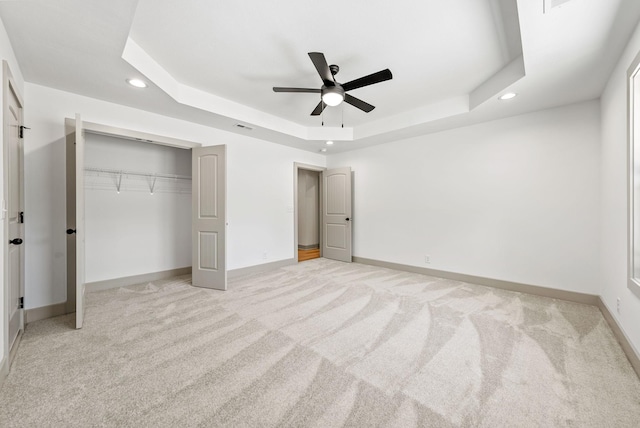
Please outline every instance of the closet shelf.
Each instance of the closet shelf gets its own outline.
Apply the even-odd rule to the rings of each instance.
[[[85,183],[85,187],[96,189],[115,189],[119,194],[121,190],[132,191],[142,191],[146,190],[152,194],[155,192],[170,193],[191,193],[191,177],[174,174],[135,171],[92,167],[84,167],[85,175],[92,177]]]
[[[191,176],[185,176],[172,174],[145,172],[132,171],[115,169],[101,168],[89,167],[85,167],[85,172],[102,173],[111,175],[150,178],[168,179],[175,180],[186,180],[191,181]]]

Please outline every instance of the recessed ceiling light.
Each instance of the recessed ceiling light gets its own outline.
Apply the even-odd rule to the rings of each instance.
[[[321,150],[320,148],[320,152],[327,152],[327,149],[326,148],[322,148]]]
[[[332,145],[335,143],[332,141],[326,141],[326,145]]]
[[[138,88],[146,88],[147,86],[147,84],[143,81],[139,79],[127,79],[127,82],[131,85]]]
[[[504,94],[499,97],[499,100],[509,100],[514,98],[518,95],[516,93],[510,92]]]

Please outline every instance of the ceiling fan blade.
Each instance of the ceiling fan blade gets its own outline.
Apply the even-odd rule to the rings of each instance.
[[[345,96],[344,101],[349,104],[367,113],[371,112],[375,107],[375,106],[369,104],[359,99],[348,94],[345,94]]]
[[[321,89],[305,88],[300,88],[278,87],[273,87],[273,91],[276,92],[281,92],[302,93],[321,93]]]
[[[375,73],[351,81],[342,85],[343,89],[347,91],[374,84],[388,80],[392,79],[392,74],[389,68]]]
[[[308,54],[325,85],[334,86],[335,82],[326,60],[324,54],[319,52],[310,52]]]
[[[320,115],[323,111],[325,109],[326,105],[323,101],[320,101],[320,102],[316,107],[311,114],[311,116],[316,116]]]

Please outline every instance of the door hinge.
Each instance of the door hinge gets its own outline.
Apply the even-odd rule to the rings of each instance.
[[[19,309],[23,309],[24,307],[24,297],[20,297],[19,299],[19,303],[18,305]]]
[[[20,212],[19,215],[19,222],[20,224],[24,224],[24,212]]]
[[[24,138],[24,130],[27,129],[27,130],[31,129],[31,128],[24,126],[20,126],[19,129],[19,138]]]

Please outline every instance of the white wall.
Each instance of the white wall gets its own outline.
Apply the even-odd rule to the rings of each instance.
[[[637,353],[640,353],[640,297],[636,296],[627,286],[627,86],[626,73],[634,58],[640,51],[640,26],[635,32],[612,74],[601,99],[602,125],[601,166],[601,210],[602,272],[600,294],[605,304],[621,326]],[[620,312],[616,309],[616,298],[621,299]]]
[[[24,95],[24,80],[3,23],[0,19],[0,59],[7,61],[17,87],[23,97]],[[0,348],[0,362],[4,358],[5,350],[8,346],[8,338],[6,334],[6,319],[5,308],[6,302],[4,289],[0,294],[0,307],[2,315],[0,318],[0,335],[2,338],[2,345]],[[3,156],[4,150],[3,132],[0,132],[0,189],[4,189],[4,160]],[[4,264],[0,262],[0,277],[4,283],[5,272],[4,271]],[[0,227],[0,242],[5,242],[4,227]],[[0,245],[0,260],[4,260],[5,254],[4,249],[4,245]],[[0,105],[0,118],[3,118],[3,101]],[[4,89],[3,85],[0,91],[4,98]]]
[[[105,173],[88,172],[85,176],[86,281],[91,282],[157,272],[191,266],[191,180],[179,180],[155,179],[125,174],[121,179],[118,193],[116,184],[117,176]],[[85,163],[87,167],[153,174],[157,173],[191,177],[191,151],[177,148],[88,133],[86,135]]]
[[[32,84],[25,84],[28,107],[26,119],[32,130],[25,149],[26,201],[26,231],[27,247],[26,284],[27,308],[33,308],[66,301],[65,232],[64,119],[80,112],[83,120],[198,142],[204,145],[227,144],[228,234],[227,260],[229,270],[274,261],[293,258],[293,190],[294,162],[325,166],[324,156],[147,112]]]
[[[367,258],[478,276],[594,294],[598,293],[599,187],[599,103],[592,101],[442,132],[328,157],[328,167],[352,166],[354,173],[354,255]],[[430,255],[431,263],[425,264],[425,255]]]

